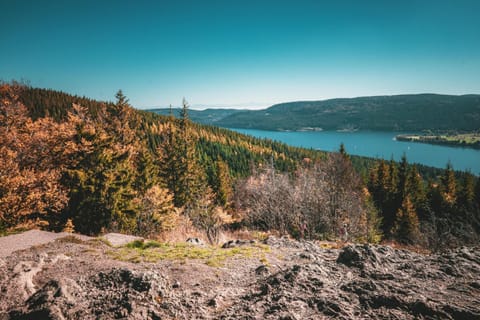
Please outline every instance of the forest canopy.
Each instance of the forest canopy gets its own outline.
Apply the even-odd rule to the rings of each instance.
[[[222,229],[241,228],[286,234],[299,238],[378,242],[382,239],[395,241],[408,245],[420,245],[436,249],[478,241],[480,229],[480,185],[477,177],[467,172],[455,172],[449,164],[444,171],[410,165],[405,157],[399,162],[350,157],[342,145],[337,153],[328,153],[292,147],[277,142],[245,136],[225,129],[196,124],[189,120],[189,104],[184,100],[180,117],[164,116],[133,109],[121,90],[116,93],[114,102],[100,102],[55,91],[28,87],[14,83],[3,83],[0,88],[0,229],[4,231],[36,227],[58,231],[66,229],[88,234],[115,231],[153,237],[187,226],[201,233],[212,243],[216,242]]]

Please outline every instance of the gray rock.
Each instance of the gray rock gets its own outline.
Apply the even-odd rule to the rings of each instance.
[[[27,300],[24,308],[10,312],[10,319],[90,319],[94,314],[96,318],[109,319],[117,318],[140,319],[154,319],[159,305],[156,298],[158,294],[166,289],[166,280],[154,273],[143,273],[133,272],[127,269],[113,269],[109,271],[99,273],[95,276],[77,281],[69,280],[58,281],[54,280],[48,282],[39,290]]]
[[[254,240],[241,240],[237,239],[239,240],[232,240],[225,242],[222,246],[222,248],[233,248],[238,247],[255,244],[257,242]]]
[[[195,237],[191,237],[186,240],[187,243],[198,246],[205,246],[205,245],[204,241],[200,239]]]

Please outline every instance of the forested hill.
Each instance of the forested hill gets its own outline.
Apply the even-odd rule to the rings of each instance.
[[[0,83],[0,172],[3,180],[0,186],[0,232],[19,227],[43,226],[50,230],[73,229],[88,234],[96,234],[105,229],[129,233],[149,234],[154,226],[156,232],[169,229],[180,217],[177,212],[185,211],[187,216],[195,211],[199,220],[195,222],[198,226],[205,222],[200,216],[204,208],[229,208],[234,184],[237,179],[249,176],[255,168],[271,162],[279,172],[293,172],[304,160],[315,161],[325,157],[325,153],[288,146],[279,142],[257,139],[224,129],[192,123],[188,116],[188,105],[185,101],[182,117],[177,119],[134,109],[120,90],[115,96],[116,102],[102,102],[57,91],[23,86],[14,82],[10,84]]]
[[[315,159],[322,156],[322,152],[293,147],[278,142],[246,136],[236,132],[206,125],[191,123],[192,134],[204,165],[209,167],[217,160],[221,159],[227,163],[231,172],[234,177],[250,175],[251,164],[256,165],[265,161],[272,161],[272,156],[276,167],[283,171],[290,171],[301,161],[305,158]],[[111,107],[115,105],[113,102],[99,101],[54,90],[39,88],[24,87],[20,92],[19,99],[27,108],[31,117],[35,119],[40,117],[49,116],[58,121],[66,118],[68,111],[72,111],[72,104],[78,104],[88,109],[89,113],[95,116],[102,107]],[[165,133],[165,125],[171,121],[166,110],[160,114],[132,109],[138,119],[136,130],[138,135],[148,146],[151,151],[155,152],[164,139]],[[199,111],[189,110],[188,115],[192,121],[197,122]],[[179,117],[179,110],[175,109],[173,114]]]
[[[377,96],[352,98],[343,98],[318,101],[303,101],[278,104],[264,110],[234,112],[223,117],[219,114],[212,115],[210,110],[202,111],[205,116],[198,117],[198,121],[223,127],[236,128],[247,128],[269,130],[308,130],[308,128],[320,128],[324,130],[366,130],[389,131],[420,131],[424,130],[441,131],[451,130],[458,131],[472,131],[480,129],[480,95],[461,95],[416,94],[412,95]]]
[[[273,159],[276,167],[283,171],[292,171],[304,158],[315,159],[321,157],[325,153],[291,146],[279,142],[247,136],[233,131],[211,126],[228,127],[243,127],[239,125],[231,125],[225,124],[231,119],[247,117],[253,113],[266,114],[265,110],[261,111],[226,109],[208,109],[201,111],[189,109],[189,117],[194,123],[192,127],[198,140],[197,147],[204,163],[202,164],[211,170],[215,167],[214,162],[221,159],[227,163],[233,177],[243,177],[250,174],[251,166]],[[99,101],[50,89],[26,87],[21,90],[20,99],[28,109],[30,116],[35,119],[47,115],[57,120],[64,119],[74,103],[81,105],[87,108],[91,114],[95,115],[102,106],[113,106],[114,102]],[[162,142],[164,124],[168,123],[170,111],[175,117],[180,118],[181,109],[175,108],[165,108],[140,111],[135,111],[141,120],[136,132],[148,145],[151,151],[155,151]],[[373,159],[359,156],[352,156],[352,161],[356,169],[364,175],[374,166],[377,161]],[[443,170],[418,164],[418,167],[424,178],[434,178],[443,174]],[[302,101],[271,106],[268,110],[277,109],[280,116],[282,109],[289,108],[290,105],[302,105]],[[253,121],[255,127],[268,126],[270,122]],[[370,98],[358,98],[356,99],[337,99],[325,101],[366,99]],[[303,102],[305,104],[315,102]],[[479,96],[469,96],[478,98]],[[273,128],[263,128],[274,130]]]
[[[341,227],[348,220],[350,238],[356,241],[378,242],[382,236],[408,244],[424,244],[435,248],[478,241],[480,226],[480,181],[470,173],[455,173],[451,166],[439,171],[409,165],[405,156],[400,163],[349,156],[343,147],[338,153],[328,153],[292,147],[277,142],[250,137],[221,128],[192,123],[189,118],[188,105],[185,101],[179,118],[162,116],[132,108],[126,96],[119,89],[115,102],[100,102],[50,90],[30,88],[13,83],[0,86],[0,233],[39,227],[49,230],[96,234],[104,232],[120,232],[153,237],[192,230],[200,232],[212,243],[218,242],[220,231],[235,222],[252,230],[273,231],[298,237],[308,236],[313,239],[332,239],[345,235]]]

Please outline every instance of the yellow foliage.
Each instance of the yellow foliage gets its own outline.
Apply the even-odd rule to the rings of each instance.
[[[63,230],[61,231],[64,232],[68,233],[72,233],[76,230],[74,230],[74,225],[71,219],[68,219],[64,226]]]

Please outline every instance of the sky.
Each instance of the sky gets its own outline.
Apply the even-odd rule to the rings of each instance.
[[[102,100],[113,100],[116,91],[121,88],[135,108],[144,108],[158,106],[179,105],[184,97],[193,107],[266,107],[275,103],[300,100],[320,100],[329,98],[430,92],[448,94],[480,93],[480,1],[476,0],[333,0],[327,1],[283,0],[187,0],[158,1],[109,0],[0,0],[0,79],[6,81],[13,79],[27,81],[31,86],[49,88]]]

